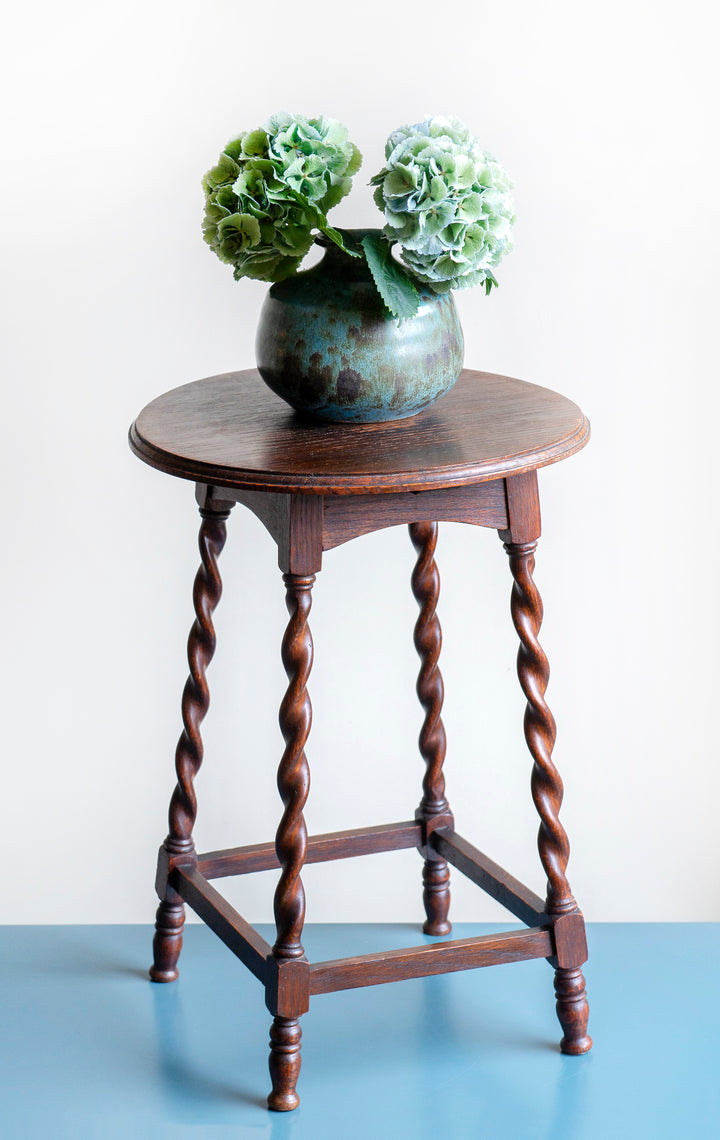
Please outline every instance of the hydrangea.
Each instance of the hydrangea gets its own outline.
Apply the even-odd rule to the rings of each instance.
[[[204,176],[205,206],[203,238],[222,261],[233,265],[236,280],[243,276],[276,282],[294,273],[314,241],[313,230],[328,228],[326,212],[350,191],[352,176],[360,166],[361,154],[349,139],[346,128],[336,120],[276,114],[262,128],[241,134],[226,146],[215,166]]]
[[[270,158],[278,165],[281,178],[293,189],[304,195],[325,214],[351,190],[352,177],[360,167],[361,157],[359,150],[348,138],[347,129],[337,120],[323,118],[307,120],[285,114],[276,114],[270,118],[267,127]]]
[[[376,203],[386,216],[385,235],[393,243],[400,243],[402,259],[415,276],[440,293],[485,282],[486,292],[497,284],[493,272],[503,256],[512,249],[512,227],[516,216],[510,191],[513,185],[504,169],[491,154],[483,150],[461,121],[430,116],[420,123],[399,128],[387,139],[385,167],[373,179]]]

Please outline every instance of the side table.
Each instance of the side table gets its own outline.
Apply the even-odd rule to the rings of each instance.
[[[556,393],[515,379],[465,370],[452,392],[413,419],[371,426],[304,423],[265,386],[254,369],[203,379],[166,393],[146,406],[130,429],[130,445],[137,457],[166,473],[194,481],[202,520],[199,538],[201,564],[194,586],[195,619],[188,641],[189,676],[182,698],[183,729],[176,751],[177,784],[170,803],[168,836],[160,850],[156,885],[159,898],[151,978],[159,983],[177,979],[186,902],[265,986],[266,1004],[274,1018],[270,1033],[271,1109],[283,1111],[297,1107],[302,1016],[312,995],[544,956],[553,965],[563,1053],[583,1054],[592,1046],[587,1031],[588,1008],[582,966],[587,957],[584,921],[566,878],[569,844],[558,816],[564,786],[551,758],[556,726],[544,697],[550,668],[537,638],[544,609],[532,576],[541,523],[536,469],[572,455],[587,443],[590,425],[576,405]],[[311,592],[325,552],[366,532],[406,523],[417,555],[411,586],[421,610],[413,634],[421,663],[416,689],[425,715],[418,746],[426,767],[420,804],[412,820],[308,837],[302,814],[310,786],[305,748],[312,719],[307,686],[314,652],[309,626]],[[442,635],[436,612],[440,581],[434,557],[439,520],[496,528],[508,554],[512,577],[511,614],[519,638],[518,675],[527,703],[523,730],[532,759],[531,793],[540,818],[538,853],[548,881],[544,901],[455,832],[442,772],[446,746],[441,714],[443,685],[438,663]],[[197,807],[193,783],[204,755],[200,729],[210,701],[206,673],[216,645],[212,616],[222,591],[217,561],[226,537],[225,521],[236,502],[253,511],[276,541],[290,618],[281,648],[289,684],[279,712],[285,747],[276,778],[284,809],[275,842],[196,854],[192,833]],[[304,864],[414,847],[422,854],[426,935],[449,934],[449,863],[525,923],[528,929],[315,963],[307,960],[301,941],[305,910],[301,873]],[[272,947],[223,899],[211,880],[279,867],[274,903],[277,939]]]

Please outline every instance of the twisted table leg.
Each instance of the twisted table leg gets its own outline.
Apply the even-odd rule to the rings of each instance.
[[[303,813],[309,790],[310,777],[305,748],[311,726],[312,710],[307,685],[313,658],[313,642],[308,624],[314,575],[299,575],[288,573],[283,576],[287,591],[286,602],[290,618],[282,644],[282,658],[289,682],[280,710],[279,720],[286,747],[278,771],[278,788],[285,808],[276,836],[276,852],[282,870],[274,897],[276,939],[272,953],[277,960],[296,959],[305,957],[301,939],[305,913],[305,899],[301,876],[307,848],[307,834]],[[296,1087],[300,1069],[300,1049],[301,1031],[298,1018],[276,1015],[272,1026],[270,1038],[270,1070],[273,1088],[268,1100],[269,1108],[280,1111],[292,1110],[299,1102]]]
[[[439,576],[434,557],[439,526],[434,522],[418,522],[409,525],[410,537],[418,556],[411,580],[413,593],[421,609],[414,631],[414,643],[421,660],[421,665],[417,683],[417,695],[426,714],[419,738],[419,748],[426,765],[422,797],[417,817],[429,821],[439,815],[449,815],[449,805],[445,795],[443,765],[446,749],[446,737],[441,717],[444,689],[438,662],[442,641],[441,627],[436,612],[439,590]],[[452,928],[448,918],[450,899],[448,863],[435,855],[428,846],[423,869],[423,899],[427,918],[423,928],[425,933],[438,936],[449,933]]]
[[[226,540],[226,522],[230,507],[221,510],[201,508],[202,523],[199,534],[201,564],[194,583],[193,598],[196,617],[188,638],[188,661],[190,670],[182,698],[183,729],[176,750],[175,762],[178,781],[170,803],[169,816],[169,834],[163,845],[168,856],[195,856],[192,833],[197,811],[197,804],[193,782],[203,758],[203,748],[200,727],[209,706],[209,691],[206,678],[206,670],[213,656],[216,642],[212,616],[221,596],[222,585],[217,562]],[[177,963],[182,945],[184,922],[184,906],[178,895],[168,886],[158,907],[153,945],[154,963],[150,970],[151,980],[158,982],[172,981],[178,977]]]
[[[524,723],[525,738],[534,762],[531,781],[532,797],[541,820],[538,838],[539,855],[548,880],[546,907],[548,915],[555,919],[580,912],[569,886],[566,871],[569,855],[569,841],[558,817],[563,795],[562,780],[552,760],[556,731],[555,721],[544,698],[550,672],[548,660],[537,639],[543,616],[542,602],[533,578],[537,541],[523,543],[505,542],[514,581],[511,599],[512,619],[520,640],[517,664],[518,677],[527,701]],[[577,968],[557,967],[555,977],[558,1017],[564,1032],[561,1048],[563,1052],[574,1054],[587,1052],[593,1043],[587,1033],[588,1006],[583,975],[578,963]]]

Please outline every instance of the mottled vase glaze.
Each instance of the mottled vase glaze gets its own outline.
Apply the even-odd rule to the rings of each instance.
[[[399,322],[384,306],[364,258],[352,258],[330,243],[321,262],[311,269],[271,286],[262,308],[256,339],[257,369],[270,388],[296,410],[321,420],[366,423],[408,418],[422,411],[454,385],[462,369],[464,340],[452,294],[438,295],[419,286],[421,304],[415,317]],[[370,231],[349,231],[358,240]]]

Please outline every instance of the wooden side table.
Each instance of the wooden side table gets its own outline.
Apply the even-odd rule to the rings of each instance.
[[[184,924],[184,903],[188,903],[262,983],[272,1016],[269,1107],[280,1111],[296,1108],[301,1032],[299,1020],[315,994],[544,956],[553,965],[563,1053],[582,1054],[592,1047],[587,1031],[588,1006],[581,967],[587,957],[584,921],[565,876],[570,846],[558,816],[564,786],[551,758],[556,726],[544,697],[550,669],[537,637],[544,610],[532,576],[541,527],[536,469],[580,451],[589,438],[589,424],[577,406],[556,393],[518,380],[465,370],[451,393],[414,419],[377,425],[322,425],[303,422],[251,370],[204,379],[163,394],[144,409],[130,430],[130,447],[140,459],[167,473],[194,481],[202,520],[199,539],[201,565],[194,585],[195,620],[187,643],[190,672],[182,700],[183,729],[176,752],[177,784],[170,803],[168,836],[160,850],[156,885],[159,898],[151,978],[158,983],[175,980]],[[312,589],[323,553],[360,535],[395,524],[407,524],[418,556],[411,583],[420,608],[414,639],[421,661],[417,690],[425,715],[418,745],[426,766],[420,803],[413,820],[307,837],[303,814],[310,784],[305,748],[312,718],[307,686],[314,652],[308,623]],[[547,899],[541,899],[455,832],[443,775],[445,737],[441,716],[443,685],[438,665],[442,634],[436,612],[440,580],[434,558],[438,521],[455,521],[497,529],[508,554],[513,581],[510,612],[519,637],[518,676],[527,700],[524,729],[532,760],[531,793],[540,818],[539,855],[547,877]],[[192,835],[197,808],[193,782],[204,755],[200,727],[210,700],[205,674],[216,644],[212,616],[222,590],[217,560],[226,539],[225,521],[236,502],[253,511],[276,541],[290,618],[281,648],[289,684],[279,712],[285,748],[277,774],[284,809],[275,842],[197,854]],[[415,847],[422,854],[426,934],[449,934],[449,862],[528,925],[528,929],[316,963],[307,960],[301,941],[305,910],[301,871],[305,863]],[[274,902],[277,936],[272,947],[225,901],[210,880],[280,867]]]

